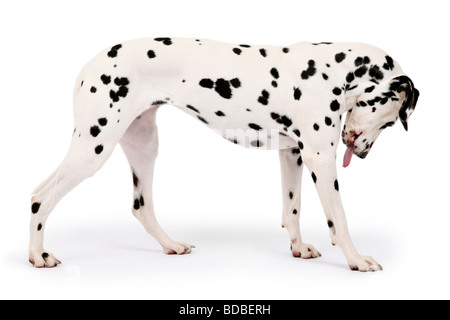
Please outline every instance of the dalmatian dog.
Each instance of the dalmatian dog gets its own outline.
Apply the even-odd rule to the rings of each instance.
[[[409,117],[415,108],[419,92],[394,59],[379,49],[365,44],[351,43],[316,43],[302,42],[290,46],[234,45],[208,40],[176,38],[153,38],[135,40],[115,45],[103,51],[83,68],[76,82],[73,95],[74,121],[73,137],[67,154],[57,169],[34,190],[31,203],[31,215],[29,261],[36,267],[54,268],[61,262],[43,246],[45,224],[50,213],[61,199],[81,182],[99,170],[119,143],[130,163],[133,187],[132,213],[161,245],[167,254],[188,254],[195,246],[182,242],[173,240],[162,230],[155,217],[152,195],[154,166],[158,151],[157,111],[164,103],[175,106],[196,118],[234,144],[249,148],[278,150],[281,164],[283,206],[282,213],[282,226],[288,231],[292,255],[303,259],[316,258],[322,255],[311,245],[303,242],[299,228],[300,194],[303,164],[307,166],[322,202],[333,245],[340,246],[351,270],[374,271],[383,269],[372,257],[360,255],[352,243],[339,193],[340,188],[336,167],[336,151],[341,135],[342,114],[347,114],[342,133],[342,141],[347,147],[343,162],[344,166],[349,166],[353,153],[362,159],[366,157],[380,133],[399,119],[406,130]],[[176,127],[172,134],[181,135]]]

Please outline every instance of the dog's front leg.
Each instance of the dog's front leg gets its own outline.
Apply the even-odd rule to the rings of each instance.
[[[292,255],[295,257],[299,257],[305,259],[316,258],[322,255],[312,245],[303,243],[300,231],[299,219],[301,203],[301,186],[303,166],[302,157],[301,157],[299,148],[292,148],[279,150],[280,163],[281,167],[282,190],[283,202],[282,227],[287,229],[289,235]]]
[[[328,220],[328,227],[334,229],[331,233],[332,237],[332,242],[341,248],[347,260],[349,265],[352,270],[367,271],[375,271],[382,270],[382,267],[371,257],[359,255],[353,244],[349,233],[346,219],[339,192],[339,185],[334,154],[329,156],[321,154],[322,155],[306,155],[302,158],[310,171]]]

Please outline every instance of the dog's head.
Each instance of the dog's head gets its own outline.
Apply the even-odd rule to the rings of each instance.
[[[347,145],[347,150],[344,157],[344,167],[348,166],[350,162],[352,154],[356,154],[359,158],[365,158],[371,149],[375,141],[381,132],[388,127],[393,126],[399,117],[404,129],[408,131],[408,120],[415,108],[419,95],[419,91],[415,88],[413,83],[409,77],[403,75],[392,79],[391,81],[385,84],[374,84],[373,86],[366,88],[364,93],[360,95],[357,99],[355,107],[348,111],[346,121],[342,133],[343,142]]]

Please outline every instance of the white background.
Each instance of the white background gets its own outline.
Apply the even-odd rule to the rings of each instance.
[[[124,299],[390,299],[449,298],[449,239],[450,213],[448,202],[450,183],[448,164],[449,134],[449,69],[448,32],[450,28],[445,1],[371,1],[355,1],[99,1],[12,1],[0,4],[0,152],[0,299]],[[361,254],[371,255],[383,265],[384,272],[364,274],[350,271],[339,248],[331,247],[325,218],[310,175],[305,169],[301,218],[303,238],[321,251],[322,258],[307,261],[291,257],[287,232],[281,228],[281,186],[277,151],[249,151],[227,142],[194,119],[173,107],[167,106],[159,110],[160,148],[154,184],[155,208],[160,224],[174,238],[195,244],[197,248],[188,256],[167,256],[131,214],[132,198],[132,181],[127,162],[119,147],[95,177],[87,180],[62,200],[48,220],[45,247],[64,263],[56,269],[36,270],[28,263],[28,232],[31,191],[55,169],[67,151],[73,130],[72,91],[77,74],[84,64],[101,50],[128,39],[159,36],[207,38],[236,43],[288,45],[300,41],[345,41],[370,43],[385,50],[400,63],[422,94],[410,120],[408,133],[398,124],[381,135],[367,159],[354,158],[349,169],[340,168],[345,147],[338,148],[339,183],[353,241]]]

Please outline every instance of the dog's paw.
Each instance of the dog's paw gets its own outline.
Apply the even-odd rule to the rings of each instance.
[[[171,245],[167,247],[163,246],[164,252],[167,254],[171,255],[176,254],[178,255],[189,254],[194,247],[195,249],[195,246],[193,245],[187,244],[183,242],[178,242],[174,241]]]
[[[372,257],[368,256],[359,256],[351,262],[350,261],[349,266],[352,271],[369,272],[369,271],[373,272],[378,271],[382,271],[383,269],[381,265],[375,261]]]
[[[321,253],[312,246],[313,245],[302,243],[293,243],[295,244],[291,244],[291,251],[293,256],[296,257],[300,258],[305,259],[317,258],[321,256]]]
[[[48,252],[44,251],[41,253],[30,253],[29,260],[29,261],[34,267],[39,268],[53,268],[57,266],[57,265],[62,263],[54,256],[54,255]]]

